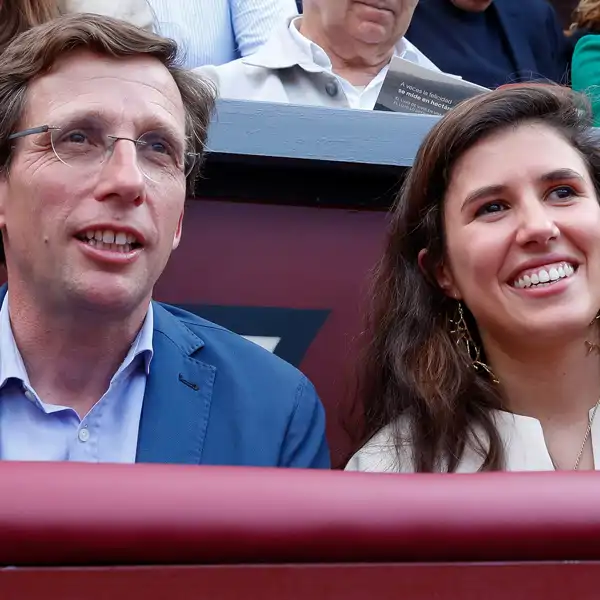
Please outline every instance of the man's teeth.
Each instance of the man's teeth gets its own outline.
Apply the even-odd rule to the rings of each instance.
[[[128,253],[132,251],[132,245],[137,242],[136,238],[132,233],[118,232],[110,230],[89,230],[84,233],[84,237],[89,245],[93,246],[100,249],[124,253]]]
[[[562,263],[548,267],[542,268],[537,271],[524,275],[513,282],[513,286],[517,288],[525,288],[550,285],[555,282],[561,279],[570,277],[575,273],[575,269],[570,263]]]

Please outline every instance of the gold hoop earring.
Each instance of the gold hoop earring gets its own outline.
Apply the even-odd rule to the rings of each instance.
[[[587,353],[588,355],[592,353],[593,352],[600,354],[600,344],[587,340],[586,339],[585,344],[587,348]],[[590,324],[590,326],[593,326],[596,321],[600,319],[600,313],[596,315],[596,316]]]
[[[467,323],[465,319],[462,304],[459,300],[457,303],[457,318],[453,319],[449,319],[451,325],[450,332],[454,339],[457,346],[461,346],[465,349],[473,367],[477,372],[484,371],[489,375],[494,384],[499,384],[499,380],[488,365],[481,360],[481,353],[479,348],[473,339],[469,331]]]

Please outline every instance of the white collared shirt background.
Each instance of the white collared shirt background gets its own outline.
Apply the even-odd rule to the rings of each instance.
[[[350,108],[369,110],[373,109],[389,67],[387,64],[366,86],[354,86],[344,78],[332,72],[332,64],[328,56],[320,46],[308,39],[299,32],[300,16],[291,22],[289,26],[291,36],[301,50],[313,63],[324,71],[334,76],[347,99]],[[439,69],[408,40],[402,38],[396,46],[395,55],[421,66],[438,71]],[[339,91],[331,88],[331,95]]]
[[[264,44],[278,24],[297,13],[296,0],[148,0],[156,16],[156,31],[162,35],[174,39],[178,44],[185,59],[185,67],[192,68],[207,65],[220,65],[244,56],[251,55]]]

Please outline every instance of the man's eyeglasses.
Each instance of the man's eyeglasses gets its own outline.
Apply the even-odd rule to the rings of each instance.
[[[181,151],[161,132],[148,132],[136,139],[105,134],[102,129],[94,126],[82,126],[63,128],[44,125],[11,134],[8,139],[12,140],[34,134],[49,133],[53,151],[58,159],[66,165],[86,170],[98,167],[109,158],[117,141],[126,140],[135,144],[138,168],[150,180],[159,183],[169,179],[180,178],[182,173],[186,177],[191,173],[200,154]]]

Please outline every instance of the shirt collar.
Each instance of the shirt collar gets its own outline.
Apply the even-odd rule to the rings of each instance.
[[[331,69],[332,65],[330,59],[322,48],[317,44],[305,37],[300,31],[300,25],[302,17],[294,17],[289,24],[289,31],[292,38],[302,52],[302,53],[311,57],[314,63],[323,68],[327,69]],[[394,51],[394,55],[412,62],[418,62],[420,52],[403,37],[399,41],[396,45]]]
[[[4,386],[9,379],[17,379],[21,381],[29,388],[31,387],[28,375],[21,355],[17,347],[12,330],[9,316],[8,301],[8,292],[5,296],[0,309],[0,388]]]
[[[300,33],[299,28],[302,17],[294,16],[286,20],[276,31],[263,47],[253,54],[242,59],[244,63],[248,65],[272,69],[284,69],[299,66],[310,72],[318,72],[324,69],[331,69],[331,61],[323,49]],[[404,59],[433,69],[437,69],[413,44],[403,37],[396,45],[394,55]]]
[[[149,375],[150,365],[153,355],[153,344],[154,316],[152,302],[150,302],[147,313],[142,326],[130,348],[126,357],[115,375],[115,376],[121,372],[131,364],[138,356],[142,356],[144,361],[145,374]]]
[[[27,387],[31,387],[30,382],[22,357],[16,343],[9,318],[9,293],[6,293],[0,309],[0,388],[4,386],[7,381],[12,378],[22,381]],[[143,357],[146,375],[148,374],[153,354],[153,336],[154,320],[152,303],[150,303],[143,325],[131,346],[126,357],[113,378],[122,372],[139,356]]]

